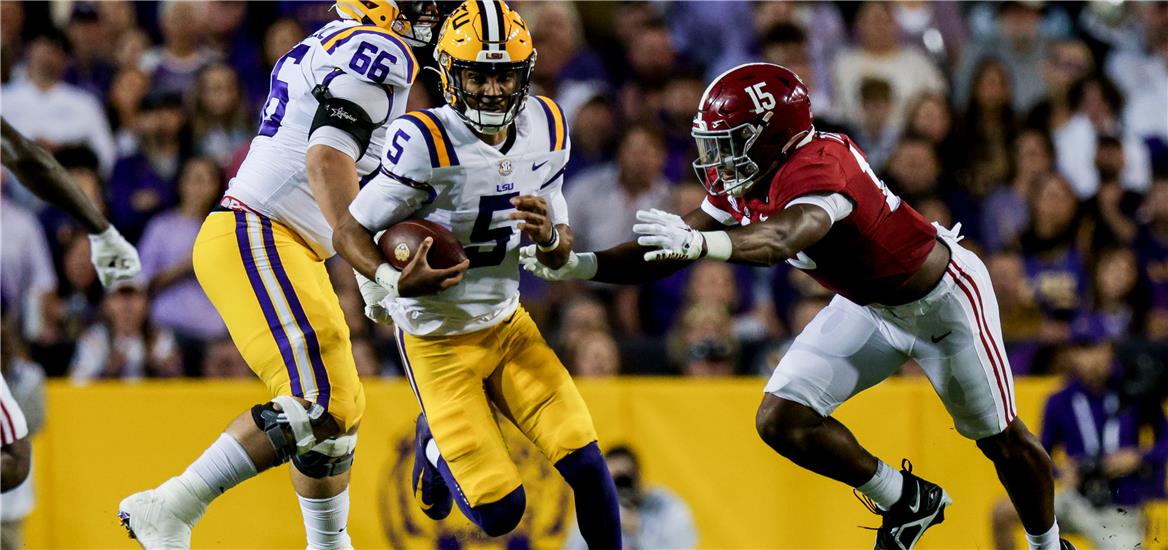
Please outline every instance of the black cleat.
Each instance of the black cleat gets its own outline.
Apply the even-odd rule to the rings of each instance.
[[[120,521],[121,526],[125,528],[129,537],[129,538],[133,539],[137,538],[132,528],[131,528],[129,520],[130,518],[129,514],[123,511],[119,511],[117,515]]]
[[[425,450],[426,442],[433,438],[424,414],[419,414],[416,425],[415,454],[412,475],[413,492],[415,500],[424,513],[433,520],[443,520],[450,514],[454,500],[449,490],[437,469],[427,459]]]
[[[875,550],[912,550],[926,530],[932,526],[944,522],[944,509],[953,502],[948,494],[939,486],[913,475],[911,463],[907,459],[902,462],[902,473],[904,480],[903,491],[900,500],[887,511],[882,511],[869,501],[869,509],[883,517],[882,525],[877,531]]]
[[[1065,539],[1060,539],[1060,550],[1076,550],[1075,546]]]

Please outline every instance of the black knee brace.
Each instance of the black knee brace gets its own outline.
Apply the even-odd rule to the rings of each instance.
[[[256,426],[264,432],[273,446],[275,453],[276,465],[283,464],[296,455],[307,451],[315,445],[315,440],[312,434],[312,428],[325,420],[324,408],[318,404],[312,404],[306,411],[297,400],[287,396],[278,396],[270,402],[252,407],[251,414]],[[285,414],[283,410],[291,410],[294,406],[293,415]],[[275,410],[276,403],[280,405],[282,410]]]
[[[353,462],[356,442],[356,434],[349,434],[325,440],[307,452],[293,457],[292,462],[299,471],[309,477],[317,479],[341,474],[349,470]]]

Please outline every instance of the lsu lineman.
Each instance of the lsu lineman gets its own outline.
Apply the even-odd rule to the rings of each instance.
[[[614,486],[598,447],[590,413],[567,372],[518,301],[520,232],[539,244],[543,260],[558,265],[569,256],[571,237],[561,186],[569,151],[568,129],[562,111],[551,99],[527,96],[536,55],[525,21],[503,2],[471,1],[464,2],[446,19],[436,49],[446,106],[407,114],[389,126],[380,175],[358,194],[333,236],[336,248],[358,271],[378,282],[389,295],[385,303],[398,329],[398,343],[405,370],[424,413],[418,418],[413,492],[420,507],[434,520],[446,517],[455,498],[464,514],[490,537],[505,534],[518,525],[525,508],[525,490],[492,413],[492,403],[540,449],[573,488],[581,531],[592,548],[619,548],[621,544],[618,505]],[[416,285],[410,265],[400,273],[385,262],[371,236],[406,218],[425,219],[449,228],[464,246],[469,261],[448,270],[449,278],[431,286]],[[423,259],[431,242],[427,238],[415,253]]]
[[[356,443],[356,428],[364,412],[365,398],[355,367],[344,317],[323,262],[333,254],[331,229],[362,184],[376,174],[387,123],[403,112],[408,94],[419,68],[410,46],[426,46],[438,17],[435,2],[395,2],[391,0],[344,0],[334,4],[341,20],[331,22],[293,47],[275,64],[257,138],[218,208],[207,217],[196,240],[192,258],[197,279],[225,321],[232,338],[250,367],[266,384],[274,399],[237,416],[218,439],[182,473],[155,489],[133,494],[122,501],[119,514],[125,526],[144,548],[189,548],[191,529],[215,497],[260,471],[292,460],[291,477],[302,508],[309,549],[351,548],[347,531],[349,471]]]

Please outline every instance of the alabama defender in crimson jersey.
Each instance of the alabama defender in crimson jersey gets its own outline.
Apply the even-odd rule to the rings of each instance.
[[[715,79],[703,95],[692,131],[700,154],[693,167],[709,193],[701,207],[683,217],[656,210],[638,212],[637,240],[595,253],[573,253],[566,265],[554,270],[540,263],[531,249],[521,255],[526,269],[547,280],[588,279],[612,283],[635,284],[664,277],[701,258],[768,267],[786,261],[838,294],[794,342],[769,381],[756,419],[758,432],[767,444],[798,465],[856,488],[884,521],[877,534],[876,548],[911,549],[929,527],[941,522],[950,498],[939,486],[915,476],[907,465],[899,472],[867,452],[832,413],[841,403],[896,372],[910,357],[922,366],[962,435],[974,440],[994,465],[1026,528],[1031,548],[1046,550],[1070,547],[1059,539],[1053,508],[1053,478],[1050,458],[1015,413],[1011,372],[1004,352],[996,302],[987,271],[976,255],[960,246],[958,233],[929,223],[885,187],[849,137],[814,130],[807,90],[796,74],[778,65],[757,63],[738,66]]]

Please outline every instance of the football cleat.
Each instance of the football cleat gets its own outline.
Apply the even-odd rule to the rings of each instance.
[[[122,525],[127,531],[131,539],[135,539],[145,550],[181,550],[190,548],[191,525],[183,521],[167,508],[165,501],[159,497],[154,489],[133,494],[122,500],[119,506],[118,517]]]
[[[421,509],[427,516],[436,521],[444,519],[450,514],[453,503],[453,499],[449,489],[436,467],[429,462],[426,455],[426,447],[432,436],[424,414],[419,414],[416,425],[415,454],[412,475],[412,485],[414,498]]]
[[[1065,539],[1060,539],[1060,550],[1076,550],[1075,546]]]
[[[953,502],[948,494],[939,486],[913,475],[911,463],[907,459],[902,461],[903,491],[900,499],[889,510],[883,511],[869,502],[871,510],[883,517],[882,525],[877,531],[875,550],[912,550],[927,529],[944,521],[944,509]]]

